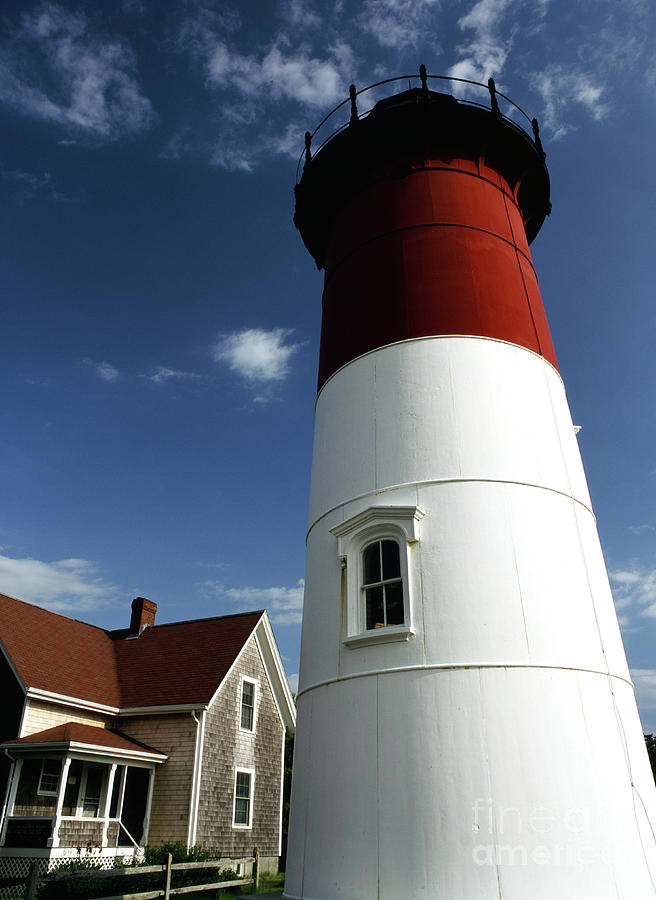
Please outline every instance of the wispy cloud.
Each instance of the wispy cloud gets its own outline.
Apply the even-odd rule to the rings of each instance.
[[[280,25],[265,46],[247,47],[238,25],[207,9],[198,10],[182,22],[175,43],[178,52],[187,54],[204,75],[205,85],[214,95],[214,107],[221,123],[209,154],[212,163],[232,171],[248,173],[254,170],[264,156],[272,153],[298,155],[301,149],[277,138],[292,124],[301,135],[307,126],[307,110],[324,110],[344,98],[355,67],[355,56],[350,46],[341,38],[327,39],[324,32],[321,45],[314,48],[302,37],[311,32],[317,32],[322,19],[305,1],[289,0],[280,7]],[[174,142],[169,154],[189,152],[186,145],[178,140]]]
[[[202,377],[197,373],[181,370],[177,370],[162,366],[158,366],[153,373],[146,375],[145,373],[141,376],[156,385],[160,385],[174,381],[191,381],[200,379]]]
[[[504,66],[513,42],[514,26],[504,22],[505,14],[517,0],[479,0],[467,13],[458,20],[458,25],[462,31],[472,34],[470,40],[465,44],[457,48],[460,58],[446,73],[452,76],[485,83],[490,76],[498,77]]]
[[[599,81],[598,75],[554,63],[533,76],[533,83],[543,102],[542,121],[551,130],[553,138],[560,138],[573,129],[574,125],[567,117],[568,110],[573,103],[582,108],[595,120],[600,120],[607,114],[608,108],[603,99],[603,83]]]
[[[362,30],[373,37],[381,47],[398,50],[417,46],[420,38],[425,39],[427,31],[431,31],[431,20],[439,8],[439,0],[366,0],[356,22]]]
[[[313,9],[312,5],[304,0],[283,0],[281,8],[282,12],[283,20],[290,24],[294,29],[315,29],[320,27],[323,21],[322,17]]]
[[[21,169],[1,169],[0,176],[4,182],[9,184],[21,203],[32,200],[38,196],[45,196],[57,201],[67,199],[64,194],[56,190],[53,184],[52,175],[48,172],[34,172]]]
[[[84,364],[90,366],[98,377],[105,382],[112,383],[118,380],[120,373],[116,367],[107,361],[96,362],[86,357],[83,361]]]
[[[93,136],[106,139],[141,130],[149,124],[153,116],[151,102],[143,95],[137,80],[133,53],[124,40],[99,35],[93,32],[83,12],[72,12],[56,3],[43,3],[35,11],[23,13],[9,40],[0,47],[0,101],[30,117],[74,128]]]
[[[80,613],[108,603],[118,594],[116,587],[106,582],[100,575],[96,564],[88,560],[72,558],[51,562],[46,562],[30,558],[16,558],[0,555],[0,591],[19,599],[66,613]]]
[[[290,358],[300,345],[287,343],[287,338],[292,334],[292,330],[279,328],[268,331],[255,328],[232,333],[221,338],[213,347],[213,357],[215,361],[227,364],[231,370],[252,383],[266,383],[280,381],[288,374]]]
[[[608,570],[616,608],[624,614],[620,617],[627,620],[627,611],[631,608],[636,608],[640,615],[656,619],[656,569],[633,565],[627,568]]]
[[[304,588],[304,580],[300,579],[294,587],[273,587],[259,588],[255,587],[227,588],[216,582],[206,582],[203,586],[206,593],[227,598],[237,606],[251,609],[266,608],[273,623],[280,625],[295,625],[301,623]]]

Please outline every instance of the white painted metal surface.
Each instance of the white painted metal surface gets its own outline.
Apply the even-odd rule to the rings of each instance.
[[[313,900],[637,900],[656,897],[656,796],[572,422],[560,377],[548,363],[528,350],[488,338],[438,337],[397,343],[354,360],[328,380],[317,401],[291,826],[285,896]],[[376,506],[417,508],[418,540],[406,542],[413,632],[386,643],[349,642],[349,604],[362,602],[348,575],[356,560],[337,548],[340,523]]]

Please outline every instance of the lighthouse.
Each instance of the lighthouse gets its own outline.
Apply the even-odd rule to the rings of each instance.
[[[422,68],[417,87],[389,83],[389,94],[362,113],[366,92],[351,91],[349,121],[317,147],[307,135],[305,165],[296,192],[296,223],[306,247],[325,276],[309,520],[291,822],[284,897],[316,900],[645,900],[656,897],[656,795],[578,446],[529,248],[549,210],[549,179],[536,122],[520,128],[521,113],[490,85],[484,99],[457,100]]]

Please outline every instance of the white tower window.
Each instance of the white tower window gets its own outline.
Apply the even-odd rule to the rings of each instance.
[[[425,513],[415,506],[407,507],[382,506],[369,508],[331,529],[338,540],[338,554],[345,569],[346,611],[344,642],[348,646],[410,639],[415,633],[413,610],[417,604],[413,594],[414,577],[413,573],[416,563],[414,545],[419,541],[419,522]]]
[[[399,545],[396,541],[387,539],[367,544],[362,553],[363,584],[365,615],[365,627],[367,631],[391,625],[402,625],[405,621]]]

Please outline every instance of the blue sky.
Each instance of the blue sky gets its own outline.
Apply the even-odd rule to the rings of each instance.
[[[431,0],[282,0],[274,2],[4,2],[0,22],[0,151],[3,399],[0,405],[0,590],[105,627],[125,626],[131,597],[144,595],[159,603],[158,622],[267,607],[290,675],[297,673],[306,523],[322,281],[292,225],[293,186],[303,133],[356,86],[419,69],[483,81],[494,75],[498,87],[539,120],[552,180],[553,212],[532,248],[580,443],[646,731],[656,731],[656,481],[654,250],[656,191],[653,156],[656,139],[656,13],[646,0],[485,0],[474,3]]]

